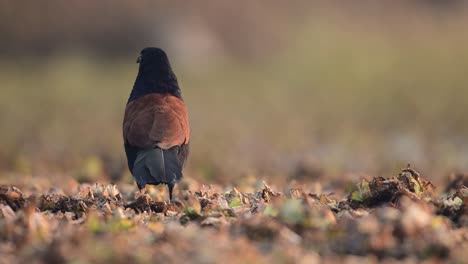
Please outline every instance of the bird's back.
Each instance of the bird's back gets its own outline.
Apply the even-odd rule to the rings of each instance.
[[[142,188],[147,184],[174,184],[180,181],[182,177],[182,169],[188,153],[188,145],[190,133],[187,114],[185,105],[181,99],[170,95],[163,95],[155,93],[149,94],[128,103],[125,113],[123,125],[123,131],[125,146],[129,168],[136,180],[139,187]]]

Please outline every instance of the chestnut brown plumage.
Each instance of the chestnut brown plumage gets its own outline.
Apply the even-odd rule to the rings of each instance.
[[[167,184],[169,188],[169,197],[172,201],[172,193],[174,185],[183,177],[182,171],[183,165],[188,155],[188,147],[190,136],[190,131],[186,107],[182,99],[176,76],[173,72],[165,52],[158,48],[145,48],[141,52],[137,62],[140,63],[139,71],[133,88],[126,106],[123,124],[123,134],[125,150],[129,168],[140,190],[144,188],[146,184]]]

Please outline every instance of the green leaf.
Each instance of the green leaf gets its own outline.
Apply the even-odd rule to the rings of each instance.
[[[351,196],[352,200],[356,201],[361,202],[364,200],[362,199],[360,194],[359,191],[353,191],[351,194]]]
[[[278,211],[273,205],[269,204],[264,210],[263,214],[266,216],[275,217],[277,216],[279,212]]]
[[[414,178],[412,176],[411,179],[412,183],[413,181],[415,193],[419,195],[423,193],[424,190],[423,189],[419,182]]]
[[[463,200],[461,198],[457,197],[456,197],[453,199],[454,205],[458,211],[459,207],[460,209],[463,203]]]
[[[368,181],[362,180],[362,182],[356,185],[357,190],[353,191],[351,194],[351,198],[354,200],[359,202],[363,202],[364,200],[370,196],[370,189]]]
[[[235,197],[229,204],[229,207],[233,208],[232,207],[242,206],[243,204],[240,198],[239,197]]]
[[[290,199],[286,201],[285,202],[281,208],[280,215],[281,217],[286,223],[291,224],[299,224],[304,222],[305,220],[305,214],[304,209],[302,203],[302,201],[297,199]]]

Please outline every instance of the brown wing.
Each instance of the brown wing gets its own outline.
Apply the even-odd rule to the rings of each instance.
[[[186,107],[182,100],[172,95],[149,94],[128,103],[125,112],[123,127],[123,131],[125,143],[136,147],[147,148],[157,146],[163,149],[168,149],[174,146],[186,144],[189,142],[190,132]]]

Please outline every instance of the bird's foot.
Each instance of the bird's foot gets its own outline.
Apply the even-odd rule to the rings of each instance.
[[[175,197],[174,197],[171,199],[165,200],[164,203],[169,204],[177,204],[181,203],[179,199]]]
[[[141,199],[142,197],[149,196],[147,193],[145,188],[141,188],[140,190],[139,188],[139,191],[135,193],[134,198],[136,199],[140,198]]]

